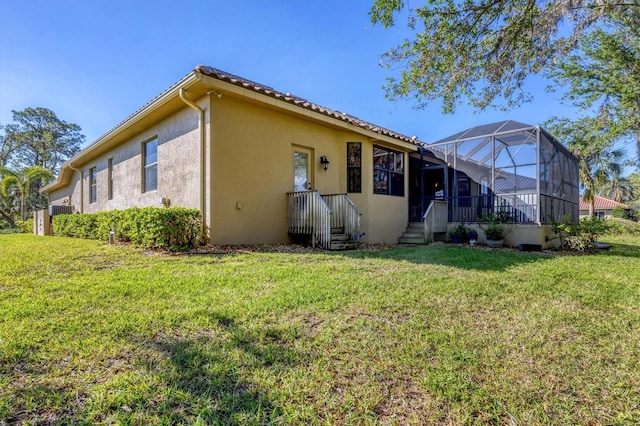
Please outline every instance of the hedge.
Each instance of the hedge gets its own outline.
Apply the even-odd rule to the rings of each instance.
[[[34,219],[32,218],[28,218],[28,219],[24,221],[20,220],[16,221],[16,225],[22,232],[27,233],[33,233],[34,223]]]
[[[130,242],[134,245],[145,248],[156,248],[174,251],[185,250],[196,247],[202,240],[200,214],[198,210],[177,207],[165,208],[147,207],[149,208],[133,208],[125,210],[115,210],[96,213],[57,215],[53,217],[53,228],[56,235],[90,239],[108,240],[110,232],[114,231],[116,240]]]

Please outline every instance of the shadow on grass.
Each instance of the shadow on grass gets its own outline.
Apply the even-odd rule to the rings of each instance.
[[[219,327],[215,330],[197,332],[192,336],[166,336],[153,342],[154,347],[169,358],[172,367],[166,372],[168,389],[165,399],[161,404],[162,421],[173,424],[188,423],[197,419],[205,424],[268,424],[282,414],[277,404],[272,403],[268,388],[254,377],[257,372],[272,377],[277,376],[278,372],[289,369],[299,362],[301,355],[287,347],[288,343],[283,331],[275,328],[246,328],[227,317],[213,316]]]
[[[364,250],[351,252],[330,252],[333,254],[355,259],[381,259],[410,262],[416,264],[427,264],[447,266],[468,270],[491,271],[503,271],[518,265],[538,262],[551,259],[554,257],[546,253],[520,252],[513,249],[486,249],[482,247],[470,247],[446,244],[433,244],[428,246],[406,247],[395,247],[383,250],[371,251]]]
[[[636,258],[640,258],[640,245],[621,244],[613,242],[610,250],[603,252],[603,254],[626,257]]]

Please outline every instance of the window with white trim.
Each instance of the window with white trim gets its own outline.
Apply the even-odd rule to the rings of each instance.
[[[109,200],[113,199],[113,158],[109,158],[108,160],[107,167],[107,197]]]
[[[157,151],[158,143],[157,138],[155,138],[143,144],[143,192],[148,192],[157,190]]]
[[[98,168],[94,167],[89,170],[89,189],[90,187],[89,202],[92,203],[96,203],[97,199],[97,169]]]

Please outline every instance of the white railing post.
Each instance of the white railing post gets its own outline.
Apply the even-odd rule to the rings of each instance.
[[[346,194],[326,195],[322,196],[315,191],[298,192],[288,193],[288,232],[293,234],[310,235],[312,239],[312,246],[319,244],[322,248],[331,249],[331,228],[343,228],[345,233],[351,236],[352,240],[359,240],[360,234],[360,212]]]

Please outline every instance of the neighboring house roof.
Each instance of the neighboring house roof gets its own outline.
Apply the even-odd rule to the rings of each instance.
[[[595,194],[594,198],[595,204],[594,206],[595,210],[611,210],[619,206],[625,209],[631,208],[627,205]],[[585,201],[582,197],[580,197],[579,204],[579,210],[589,210],[590,206],[590,203]]]
[[[46,193],[60,188],[69,183],[75,167],[81,166],[97,156],[104,153],[137,134],[145,128],[170,113],[186,107],[180,98],[178,94],[182,88],[193,98],[199,98],[210,92],[212,87],[218,90],[225,91],[217,86],[216,80],[252,92],[289,104],[301,109],[327,117],[329,121],[338,120],[333,123],[342,123],[355,132],[367,134],[378,134],[389,142],[395,141],[412,145],[425,145],[414,136],[410,137],[402,134],[360,119],[354,116],[327,108],[290,94],[278,91],[272,88],[209,66],[199,65],[190,73],[136,111],[88,146],[62,166],[57,180],[42,188],[41,192]]]

